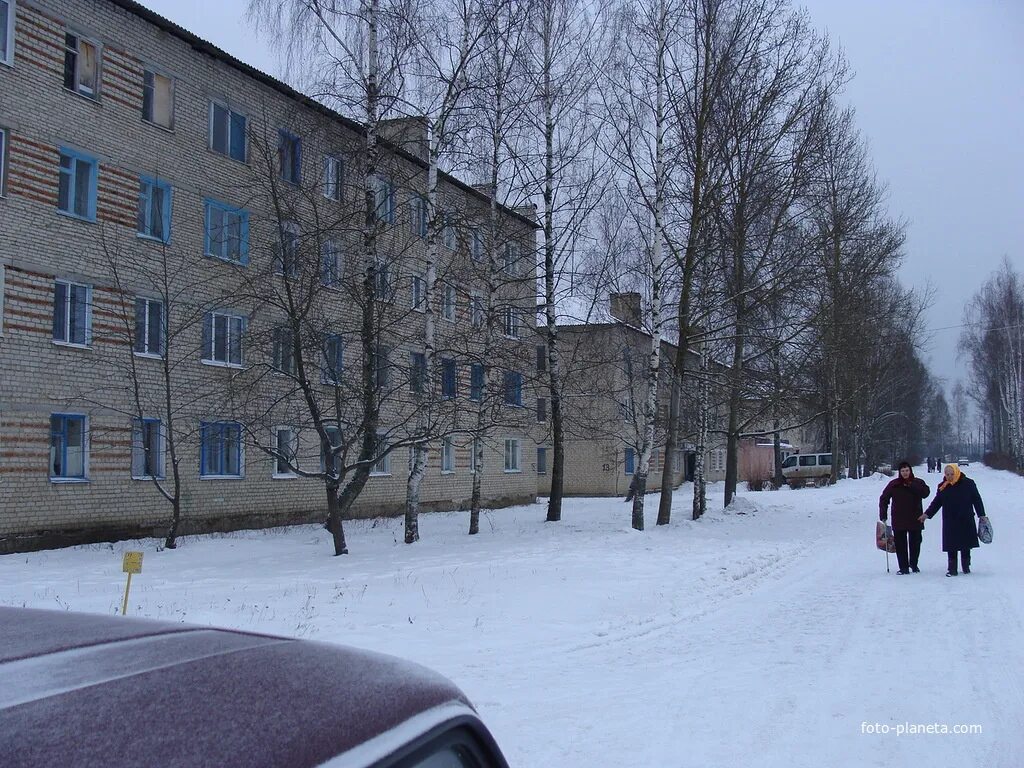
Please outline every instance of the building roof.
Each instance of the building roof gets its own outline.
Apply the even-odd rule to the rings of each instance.
[[[206,40],[133,0],[108,0],[113,4],[137,16],[145,21],[182,40],[196,50],[220,61],[286,96],[323,115],[339,122],[354,132],[360,134],[365,134],[365,125],[336,111],[300,92],[285,83],[238,59]],[[471,185],[441,170],[440,177],[469,195],[486,202],[490,202],[490,197]],[[429,168],[426,161],[382,138],[379,142],[391,152],[424,169]],[[539,229],[539,222],[499,203],[499,208],[507,215],[515,218],[534,229]]]

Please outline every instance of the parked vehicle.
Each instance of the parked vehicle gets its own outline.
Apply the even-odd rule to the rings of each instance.
[[[961,457],[957,459],[957,464],[962,467],[970,465],[970,460],[966,457]]]
[[[78,768],[161,766],[388,768],[508,768],[507,762],[467,698],[451,681],[416,664],[380,654],[335,645],[235,631],[101,615],[0,607],[0,762],[7,768],[72,765]]]
[[[817,485],[823,485],[827,483],[831,475],[832,467],[832,453],[810,453],[808,454],[794,454],[788,457],[782,464],[782,475],[790,485],[812,482]]]

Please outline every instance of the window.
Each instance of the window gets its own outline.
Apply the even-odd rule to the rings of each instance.
[[[428,215],[428,202],[426,198],[420,195],[414,195],[410,200],[410,220],[412,233],[416,236],[424,238],[427,237],[429,224]]]
[[[799,466],[804,467],[809,467],[816,466],[816,456],[812,454],[813,455],[803,455],[799,457]]]
[[[471,365],[470,386],[470,400],[478,402],[482,399],[484,387],[485,375],[484,365],[479,363],[474,363]]]
[[[328,240],[323,243],[321,251],[321,281],[324,286],[333,288],[341,285],[343,266],[340,246],[333,240]]]
[[[276,371],[289,375],[294,375],[296,368],[295,362],[294,337],[291,329],[286,327],[278,327],[273,330],[273,367]]]
[[[337,201],[342,200],[343,178],[343,167],[341,159],[337,156],[327,155],[324,158],[323,185],[323,194],[325,198]]]
[[[162,427],[160,419],[151,418],[133,419],[132,429],[131,475],[133,479],[162,479],[165,474],[164,447],[164,440]]]
[[[209,147],[214,151],[241,162],[246,162],[247,156],[246,136],[247,130],[247,120],[246,116],[230,109],[226,106],[217,102],[211,102],[209,116],[210,125],[209,130]]]
[[[165,320],[165,309],[162,301],[138,296],[135,301],[135,325],[134,350],[135,354],[158,357],[162,357],[164,353],[164,342],[166,337]]]
[[[545,372],[547,369],[547,347],[544,345],[538,345],[536,348],[536,366],[538,372]]]
[[[65,147],[60,147],[60,162],[58,196],[58,209],[67,214],[91,221],[96,221],[97,173],[98,164],[95,158]]]
[[[426,374],[426,363],[425,354],[421,352],[412,352],[410,355],[410,372],[409,376],[410,384],[410,391],[416,394],[423,394],[425,386]]]
[[[278,156],[280,172],[280,176],[283,180],[296,185],[301,182],[301,138],[284,130],[279,130]]]
[[[479,229],[474,228],[471,233],[470,238],[470,254],[473,261],[479,262],[483,260],[484,256],[484,241],[483,236]]]
[[[297,477],[295,470],[298,452],[298,432],[293,427],[275,427],[273,439],[274,478]]]
[[[54,286],[53,338],[55,342],[73,345],[86,346],[91,343],[91,286],[60,280],[56,280]]]
[[[343,369],[343,340],[341,335],[329,334],[324,337],[324,363],[322,371],[322,382],[330,384],[338,384],[341,380]]]
[[[442,398],[447,399],[455,399],[457,396],[457,367],[455,359],[442,358],[441,363],[441,390]]]
[[[174,93],[174,84],[171,78],[149,70],[144,70],[143,102],[143,120],[168,129],[173,129]]]
[[[282,222],[278,228],[279,240],[272,247],[275,273],[294,278],[299,276],[299,265],[300,232],[298,225],[293,222]]]
[[[200,477],[243,477],[243,459],[241,437],[241,427],[237,422],[221,421],[217,422],[200,422]]]
[[[470,313],[471,323],[474,328],[483,328],[485,319],[483,297],[479,292],[474,292],[470,298]]]
[[[442,240],[445,247],[450,250],[455,250],[457,246],[457,234],[454,222],[455,218],[454,214],[447,210],[443,215],[443,221]]]
[[[545,398],[538,397],[536,401],[536,419],[539,423],[547,421],[547,399]]]
[[[520,338],[521,316],[521,311],[515,307],[507,307],[504,311],[504,336],[511,338]]]
[[[8,129],[0,127],[0,198],[6,194],[7,149],[8,139]],[[2,7],[3,0],[0,0],[0,7]]]
[[[50,443],[49,476],[51,480],[84,480],[87,476],[87,416],[75,414],[52,414],[50,420],[50,428],[51,434]]]
[[[453,473],[455,470],[455,451],[453,441],[451,437],[446,437],[442,439],[441,458],[441,471],[444,473]]]
[[[211,312],[206,315],[204,323],[204,334],[202,354],[202,362],[228,366],[241,367],[244,359],[243,354],[242,340],[246,327],[246,319],[241,316],[217,312]]]
[[[508,274],[513,275],[518,274],[520,253],[518,245],[509,242],[505,244],[504,251],[504,269]]]
[[[370,475],[391,475],[391,461],[390,453],[385,453],[387,446],[384,433],[378,432],[376,438],[374,449],[374,453],[378,456],[378,460],[372,465]]]
[[[140,177],[140,185],[137,220],[137,231],[139,235],[159,240],[165,243],[169,242],[171,228],[172,188],[168,183],[145,177]]]
[[[624,471],[626,475],[633,475],[635,472],[635,449],[632,447],[626,447],[624,450]]]
[[[818,466],[831,466],[832,462],[831,454],[817,454]]]
[[[382,300],[391,300],[392,296],[392,290],[389,267],[387,263],[382,261],[376,261],[374,268],[374,280],[375,298]]]
[[[509,405],[522,406],[522,374],[514,371],[506,371],[504,377],[505,403]]]
[[[396,195],[395,186],[390,180],[378,177],[376,184],[375,196],[376,216],[377,220],[386,223],[394,223],[395,219],[395,203]]]
[[[520,472],[520,441],[517,439],[505,439],[504,472]]]
[[[424,278],[419,275],[413,275],[411,279],[411,305],[412,309],[422,312],[426,310],[425,296],[426,284]]]
[[[474,438],[471,444],[469,467],[470,471],[475,473],[479,468],[482,472],[483,464],[482,457],[478,462],[478,453],[481,448],[481,443],[480,438]]]
[[[442,297],[442,317],[446,320],[452,322],[456,321],[456,310],[457,296],[455,287],[450,285],[445,285]]]
[[[547,447],[537,447],[537,456],[536,467],[538,475],[547,475]]]
[[[99,82],[100,52],[96,43],[69,32],[65,33],[64,86],[69,89],[91,98],[96,98],[98,94]]]
[[[249,212],[211,199],[206,199],[205,204],[205,254],[227,261],[244,265],[248,263],[249,238]]]
[[[321,472],[327,473],[329,471],[333,474],[337,474],[339,466],[339,457],[336,449],[340,447],[341,443],[341,432],[337,427],[327,426],[323,428],[327,436],[327,445],[321,440]]]
[[[383,389],[388,387],[390,382],[390,350],[387,346],[378,345],[376,348],[376,355],[375,378],[374,383],[377,388]]]
[[[0,62],[9,65],[14,65],[14,26],[16,11],[15,0],[0,0]]]

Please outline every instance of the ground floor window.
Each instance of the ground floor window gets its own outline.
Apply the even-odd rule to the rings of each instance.
[[[273,476],[277,478],[292,477],[296,476],[294,469],[296,465],[298,450],[298,431],[292,427],[283,426],[275,428],[274,435],[274,471]]]
[[[87,466],[87,416],[75,414],[52,414],[50,420],[51,438],[50,442],[49,477],[55,480],[81,480],[86,478]]]
[[[538,475],[543,475],[547,474],[547,448],[543,447],[537,447],[537,457],[536,466]]]
[[[243,463],[241,433],[241,427],[237,422],[222,421],[220,422],[202,422],[200,428],[201,452],[201,477],[242,477]]]
[[[160,419],[151,418],[133,419],[132,432],[132,449],[131,468],[132,478],[139,479],[164,478],[164,447],[163,432]]]
[[[631,475],[635,473],[635,465],[636,461],[635,449],[632,447],[626,447],[624,451],[624,470],[626,475]]]
[[[520,443],[519,439],[510,438],[505,440],[505,459],[504,472],[520,472],[521,456]]]

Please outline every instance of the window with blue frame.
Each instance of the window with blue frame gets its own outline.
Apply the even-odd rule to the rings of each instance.
[[[322,374],[322,382],[329,384],[337,384],[341,381],[343,370],[343,351],[344,347],[342,336],[335,334],[327,334],[324,338],[324,360]]]
[[[247,119],[245,115],[231,109],[224,105],[217,102],[211,102],[210,111],[209,146],[214,151],[242,162],[246,162],[247,157],[246,136]]]
[[[457,396],[457,367],[455,359],[443,358],[441,362],[441,390],[442,398],[447,399],[455,399]]]
[[[60,147],[59,154],[58,210],[67,214],[90,221],[95,221],[97,192],[98,162],[95,158],[65,147]]]
[[[171,230],[172,188],[169,183],[155,179],[142,176],[140,182],[137,222],[137,231],[139,235],[159,240],[165,243],[169,242]]]
[[[506,371],[504,376],[505,390],[505,403],[509,405],[522,406],[522,386],[523,378],[521,373],[513,371]]]
[[[54,302],[52,332],[52,337],[55,342],[85,346],[91,343],[91,286],[56,279],[54,286]]]
[[[426,363],[425,354],[421,352],[410,352],[410,371],[409,375],[410,391],[415,394],[423,394],[425,386],[426,372]]]
[[[206,199],[205,204],[205,242],[204,251],[206,255],[244,265],[248,263],[249,238],[249,215],[248,211],[230,206],[212,199]]]
[[[632,447],[626,447],[624,451],[624,467],[626,475],[632,475],[635,471],[635,449]]]
[[[201,477],[241,477],[243,473],[241,427],[237,422],[221,421],[217,422],[200,422],[200,451]]]
[[[163,433],[160,419],[154,418],[145,418],[132,420],[132,444],[131,473],[133,479],[162,479],[165,473],[164,446]]]
[[[50,420],[50,442],[49,475],[52,480],[84,480],[87,476],[87,416],[78,414],[52,414]]]
[[[301,138],[285,130],[281,129],[279,133],[278,154],[280,177],[285,181],[297,185],[301,183]]]
[[[474,362],[471,366],[470,379],[470,392],[469,396],[470,400],[479,402],[483,396],[485,376],[484,364]]]
[[[135,327],[134,350],[135,354],[163,357],[166,333],[163,301],[144,297],[138,297],[135,301]]]

